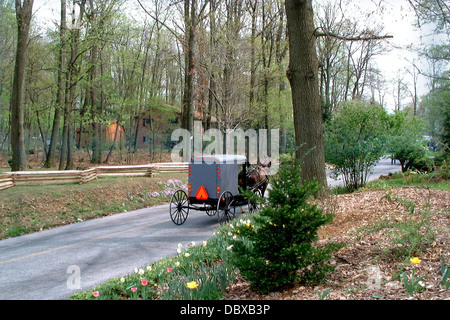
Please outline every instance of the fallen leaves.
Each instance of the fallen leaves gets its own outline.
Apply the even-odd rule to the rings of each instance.
[[[346,246],[336,253],[330,263],[336,267],[335,271],[326,278],[325,283],[314,286],[304,286],[298,285],[283,291],[262,295],[251,291],[247,282],[241,278],[228,288],[228,294],[224,299],[289,300],[317,300],[321,298],[336,300],[364,300],[387,299],[392,300],[405,299],[438,300],[450,299],[450,290],[445,290],[441,282],[440,266],[441,256],[450,259],[450,223],[450,192],[413,187],[405,187],[388,190],[390,194],[403,202],[389,200],[386,190],[368,191],[334,196],[332,207],[335,214],[334,221],[320,230],[320,242],[334,241],[345,242]],[[436,232],[436,238],[419,257],[423,261],[416,266],[416,274],[425,277],[425,289],[415,293],[413,298],[408,297],[404,285],[400,282],[399,274],[403,271],[411,271],[410,257],[396,257],[387,249],[395,248],[392,243],[392,235],[386,232],[390,222],[401,222],[411,218],[410,213],[403,203],[413,203],[416,211],[425,209],[430,210],[430,220]]]

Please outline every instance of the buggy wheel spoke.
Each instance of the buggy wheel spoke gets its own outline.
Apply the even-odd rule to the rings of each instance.
[[[221,194],[221,195],[218,201],[217,206],[217,212],[218,216],[219,224],[225,224],[232,220],[234,218],[235,214],[235,207],[231,206],[234,202],[234,200],[233,196],[230,191],[226,191]]]

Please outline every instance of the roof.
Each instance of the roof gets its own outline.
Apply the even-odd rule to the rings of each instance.
[[[215,162],[215,163],[228,164],[243,164],[247,162],[247,160],[246,156],[240,155],[224,154],[220,154],[218,155],[211,155],[197,156],[193,157],[191,162],[200,163],[205,162],[211,164]]]

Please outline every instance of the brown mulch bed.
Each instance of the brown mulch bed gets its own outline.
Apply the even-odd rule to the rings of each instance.
[[[240,277],[234,284],[229,287],[225,299],[230,300],[319,300],[319,293],[323,294],[330,289],[323,298],[333,300],[404,300],[408,299],[429,300],[450,300],[450,289],[446,290],[441,281],[441,259],[445,257],[450,262],[449,237],[450,201],[450,192],[433,190],[415,187],[405,187],[386,191],[368,191],[334,196],[331,207],[335,214],[334,221],[320,230],[320,242],[333,241],[346,243],[344,247],[335,254],[331,262],[337,269],[327,277],[323,283],[316,285],[295,285],[287,289],[265,295],[252,291],[249,283]],[[395,244],[392,225],[407,221],[418,221],[426,212],[436,235],[433,241],[425,246],[423,252],[411,252],[422,260],[415,266],[409,261],[410,257],[395,255],[403,244]],[[424,289],[415,293],[413,297],[409,297],[399,276],[404,271],[410,275],[415,267],[416,276],[424,276]],[[408,201],[415,204],[413,215],[404,205]],[[386,195],[391,195],[391,201]]]

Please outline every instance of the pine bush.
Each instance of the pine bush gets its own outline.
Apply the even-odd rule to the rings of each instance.
[[[277,177],[271,180],[271,189],[266,203],[261,210],[253,215],[250,221],[238,221],[233,228],[235,235],[231,241],[232,247],[230,258],[231,262],[250,283],[253,289],[262,292],[268,292],[280,289],[293,284],[297,281],[307,283],[321,281],[333,268],[325,262],[331,258],[331,253],[338,248],[338,244],[333,243],[322,246],[317,246],[318,234],[318,228],[332,221],[333,215],[325,212],[315,203],[315,199],[319,194],[321,189],[318,182],[314,181],[301,184],[300,179],[300,165],[292,160],[280,166]]]

